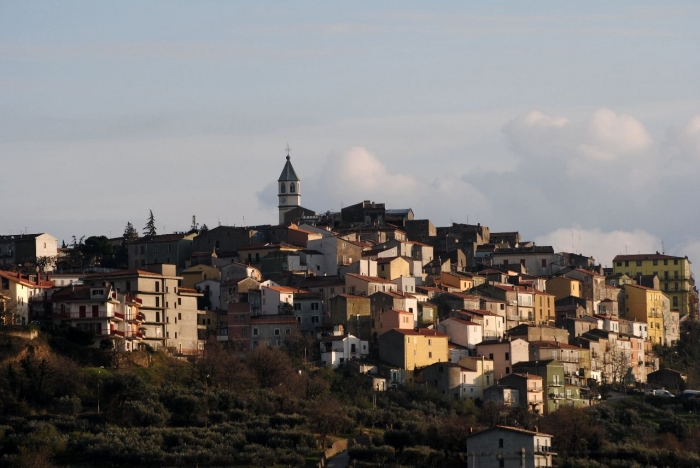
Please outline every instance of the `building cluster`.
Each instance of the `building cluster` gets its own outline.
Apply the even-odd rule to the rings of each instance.
[[[604,383],[627,385],[646,383],[659,366],[654,347],[672,345],[678,340],[682,321],[697,319],[698,295],[688,258],[655,253],[614,257],[611,268],[603,268],[591,258],[523,240],[518,232],[491,232],[487,226],[455,223],[445,227],[435,226],[427,219],[415,219],[412,209],[387,209],[384,204],[365,200],[336,212],[319,213],[301,206],[301,182],[288,158],[278,182],[279,218],[276,225],[239,227],[221,226],[203,231],[139,237],[128,241],[128,269],[72,273],[42,269],[35,276],[1,270],[0,303],[16,305],[16,322],[48,321],[86,329],[128,351],[148,346],[182,354],[199,352],[207,339],[222,341],[243,352],[260,346],[281,347],[303,335],[315,340],[322,365],[350,368],[364,374],[375,390],[412,383],[431,385],[448,398],[470,398],[521,406],[545,414],[562,405],[589,405],[594,396],[591,387]],[[42,235],[0,236],[0,265],[61,254],[54,237]]]

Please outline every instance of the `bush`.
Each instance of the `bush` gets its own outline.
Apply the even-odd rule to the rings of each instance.
[[[69,415],[73,416],[79,414],[82,409],[81,400],[77,396],[69,397],[68,395],[58,398],[54,398],[53,404],[53,408],[56,413],[65,415]]]

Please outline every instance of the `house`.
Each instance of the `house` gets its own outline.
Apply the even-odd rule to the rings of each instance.
[[[217,279],[206,279],[195,284],[193,289],[203,294],[204,304],[202,307],[208,310],[222,310],[221,295],[221,282]]]
[[[538,414],[543,414],[544,407],[543,390],[543,379],[541,375],[512,373],[498,380],[498,385],[506,386],[518,390],[519,400],[516,404]]]
[[[227,263],[222,257],[221,252],[233,252],[245,245],[263,243],[267,241],[266,235],[264,231],[251,227],[218,226],[202,232],[193,239],[193,252],[216,252],[218,258],[212,259],[216,264]]]
[[[450,341],[461,346],[474,350],[477,344],[483,341],[483,328],[481,324],[456,317],[449,317],[439,323],[438,330],[450,337]]]
[[[361,225],[380,224],[380,225],[384,223],[386,214],[385,203],[377,203],[367,200],[341,209],[341,220],[345,223],[353,223]]]
[[[482,399],[484,390],[485,390],[496,382],[493,371],[493,361],[485,359],[482,355],[482,357],[467,357],[460,360],[458,364],[461,368],[461,380],[460,389],[461,391],[460,398]]]
[[[302,249],[303,248],[283,243],[276,244],[270,243],[261,243],[259,244],[252,244],[243,246],[238,249],[238,255],[241,261],[249,265],[252,265],[258,267],[261,265],[261,260],[271,253],[284,253],[282,252],[292,253]]]
[[[529,342],[538,341],[550,341],[568,343],[569,335],[568,330],[560,329],[555,327],[542,325],[538,326],[527,324],[523,324],[509,330],[508,335],[514,339],[519,337]]]
[[[493,368],[495,377],[499,379],[504,377],[512,373],[512,368],[515,363],[529,360],[529,343],[522,339],[517,338],[505,340],[500,339],[483,341],[477,344],[476,349],[477,355],[484,356],[493,362]]]
[[[165,264],[174,264],[179,272],[185,268],[194,251],[193,244],[193,239],[197,237],[197,233],[175,233],[169,234],[140,237],[133,242],[128,244],[128,265],[133,269],[143,268],[148,265]]]
[[[582,385],[586,385],[586,379],[589,375],[590,367],[590,354],[588,349],[559,342],[549,341],[532,341],[530,344],[530,361],[545,361],[555,359],[564,365],[564,376],[566,384]]]
[[[357,293],[364,294],[368,296],[377,292],[397,291],[397,285],[388,280],[379,277],[365,276],[350,273],[345,275],[345,284],[349,293]]]
[[[551,275],[562,269],[565,261],[561,255],[554,253],[553,247],[549,246],[532,246],[526,247],[496,248],[491,256],[491,265],[498,266],[507,266],[516,264],[526,268],[528,273],[537,276]]]
[[[202,264],[199,264],[182,270],[180,274],[183,278],[181,286],[188,288],[195,288],[195,285],[200,282],[209,279],[214,279],[221,280],[221,274],[220,270],[214,267]]]
[[[369,296],[372,320],[372,333],[379,335],[379,330],[387,328],[382,325],[382,314],[389,310],[398,310],[410,312],[412,316],[412,322],[410,328],[416,327],[418,323],[418,301],[414,296],[408,293],[403,293],[394,291],[382,291],[376,292]]]
[[[325,260],[325,265],[321,268],[329,275],[339,275],[340,269],[344,266],[350,265],[362,258],[362,252],[364,248],[362,245],[355,241],[337,235],[335,236],[322,238],[308,241],[306,249],[314,250],[320,252],[323,256]]]
[[[96,287],[103,286],[107,283],[111,283],[117,292],[131,293],[141,300],[140,311],[145,317],[139,330],[144,335],[143,342],[156,349],[166,349],[183,354],[195,354],[203,348],[205,327],[201,326],[198,319],[197,298],[203,295],[192,289],[178,287],[182,277],[176,275],[176,266],[165,264],[149,265],[147,270],[133,269],[90,275],[83,279],[84,284]]]
[[[399,367],[408,371],[412,371],[418,367],[424,367],[437,362],[449,362],[448,336],[434,330],[423,329],[415,330],[403,330],[395,329],[387,332],[378,337],[379,355],[381,360],[391,365]]]
[[[461,310],[452,312],[452,316],[465,319],[480,324],[483,330],[483,339],[485,340],[503,338],[505,331],[505,319],[501,316],[486,310]]]
[[[250,347],[253,349],[259,346],[277,348],[284,346],[286,341],[297,335],[299,328],[299,324],[295,317],[286,315],[260,315],[260,316],[250,316]]]
[[[594,271],[577,268],[563,274],[567,277],[580,281],[581,287],[581,293],[579,297],[592,303],[592,311],[598,310],[597,309],[599,302],[607,298],[609,293],[606,290],[605,276],[601,275]]]
[[[466,291],[474,287],[474,279],[470,275],[462,274],[454,272],[446,272],[442,271],[440,277],[440,283],[444,286],[455,288],[460,291]]]
[[[317,328],[323,325],[324,321],[324,315],[322,296],[319,294],[303,290],[297,290],[294,294],[293,300],[294,310],[293,314],[299,323],[300,327],[300,331],[310,334],[315,333]]]
[[[411,330],[415,328],[414,314],[408,311],[391,309],[381,312],[379,315],[379,322],[376,328],[377,337],[392,329],[407,329]]]
[[[660,283],[660,288],[671,300],[670,308],[678,311],[681,317],[693,313],[697,313],[698,293],[695,287],[694,276],[691,270],[691,261],[686,257],[670,256],[657,252],[653,254],[617,255],[613,260],[613,271],[614,275],[623,274],[632,277],[639,275],[657,275]]]
[[[562,299],[570,296],[581,297],[582,291],[582,282],[573,278],[569,278],[565,276],[557,276],[546,281],[546,291],[553,294],[556,300]]]
[[[57,239],[48,233],[39,233],[37,234],[24,234],[6,235],[0,236],[0,267],[14,266],[18,264],[29,263],[33,265],[41,265],[41,272],[45,272],[52,271],[58,256],[58,250]]]
[[[244,263],[236,262],[229,262],[222,265],[217,265],[217,267],[221,273],[221,280],[225,282],[226,281],[233,278],[250,278],[260,282],[262,281],[262,275],[260,270]]]
[[[535,361],[527,361],[519,362],[513,365],[513,373],[530,374],[538,375],[542,377],[544,408],[544,414],[548,414],[556,410],[559,404],[564,401],[566,395],[564,375],[564,365],[557,360],[553,360]]]
[[[368,342],[351,335],[346,336],[337,336],[325,337],[320,340],[321,362],[322,364],[336,369],[344,365],[351,359],[360,359],[366,357],[369,352]]]
[[[66,286],[53,293],[52,299],[54,322],[58,324],[63,323],[87,331],[93,332],[97,338],[113,339],[113,346],[122,351],[132,351],[140,348],[144,337],[140,328],[146,316],[139,311],[141,300],[130,293],[118,293],[110,283],[90,286],[84,284]],[[101,346],[101,342],[95,341],[94,346]]]
[[[553,436],[545,433],[529,431],[524,429],[505,426],[497,426],[467,436],[466,453],[467,468],[522,468],[549,467],[553,466],[553,457],[557,455],[552,450],[552,442]]]
[[[385,257],[377,259],[377,263],[378,271],[377,275],[381,278],[391,281],[401,277],[407,277],[411,276],[411,270],[409,261],[403,257]]]
[[[229,303],[234,303],[241,302],[242,298],[247,295],[250,290],[258,290],[260,286],[260,282],[252,278],[246,277],[238,278],[231,278],[222,283],[220,287],[220,296],[221,308],[225,309]]]
[[[0,294],[4,296],[3,307],[13,307],[15,310],[15,324],[24,325],[35,319],[40,318],[43,312],[43,303],[46,302],[48,292],[53,286],[52,281],[42,280],[38,275],[24,275],[20,273],[0,270]],[[34,308],[35,303],[39,307]]]
[[[493,385],[484,390],[483,395],[483,399],[485,403],[492,402],[500,406],[505,406],[509,407],[516,406],[520,406],[519,401],[520,399],[519,390],[512,387],[499,384]]]
[[[222,317],[217,325],[217,341],[230,341],[234,350],[246,351],[250,349],[251,343],[250,333],[251,331],[251,316],[250,305],[244,302],[232,303],[227,304],[226,316]]]
[[[667,389],[677,393],[685,389],[685,383],[687,380],[687,375],[678,371],[672,369],[664,368],[647,374],[647,383],[654,387]]]
[[[333,326],[342,326],[347,333],[358,337],[363,340],[367,341],[371,339],[371,318],[370,299],[364,296],[344,294],[340,294],[335,296],[328,301],[328,305],[330,317],[330,324]]]
[[[664,311],[664,302],[662,296],[665,294],[660,291],[641,286],[631,284],[627,284],[623,287],[625,294],[625,317],[629,319],[634,319],[647,324],[647,337],[652,343],[665,345],[664,314],[671,311]]]

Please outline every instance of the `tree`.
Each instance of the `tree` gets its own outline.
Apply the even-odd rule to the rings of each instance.
[[[246,363],[261,388],[271,388],[279,386],[293,371],[289,357],[280,350],[261,347],[257,347],[247,357]]]
[[[201,227],[200,232],[201,233],[207,232],[209,229],[207,225],[205,224],[204,223]]]
[[[114,247],[106,236],[92,236],[87,238],[81,248],[84,257],[88,266],[97,266],[110,267],[114,266],[114,261],[115,251]]]
[[[149,210],[149,217],[146,225],[144,228],[143,232],[145,236],[154,236],[157,234],[156,229],[155,219],[152,210]]]
[[[138,239],[138,234],[137,230],[133,227],[132,223],[129,222],[128,221],[123,234],[123,239],[125,243],[129,243],[133,242]],[[151,211],[151,217],[153,216]]]

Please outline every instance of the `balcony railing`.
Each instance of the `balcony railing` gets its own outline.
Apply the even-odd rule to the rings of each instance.
[[[61,319],[66,319],[70,320],[79,319],[106,318],[114,318],[115,313],[111,311],[100,310],[96,312],[90,311],[81,312],[71,311],[66,311],[62,312],[58,311],[54,311],[54,315],[59,315]]]
[[[110,332],[110,334],[122,337],[126,336],[124,335],[126,334],[122,331],[114,329],[111,329]]]
[[[537,453],[554,453],[551,446],[547,446],[537,445],[534,448],[534,452]]]

